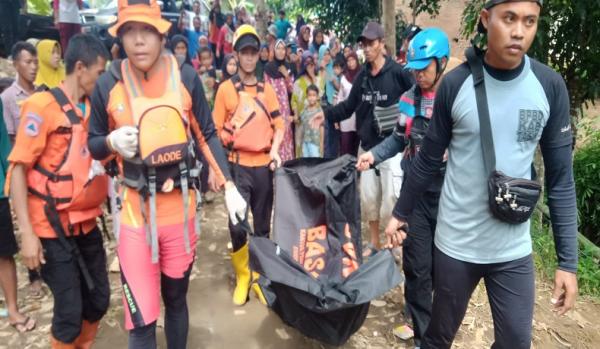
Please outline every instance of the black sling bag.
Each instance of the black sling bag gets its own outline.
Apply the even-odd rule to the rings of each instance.
[[[485,173],[488,174],[488,202],[491,213],[496,218],[502,221],[513,224],[520,224],[527,221],[533,212],[541,193],[541,186],[537,181],[527,179],[510,177],[500,171],[496,170],[496,160],[485,86],[482,59],[477,53],[475,48],[471,47],[465,53],[472,74],[480,126],[480,134]]]

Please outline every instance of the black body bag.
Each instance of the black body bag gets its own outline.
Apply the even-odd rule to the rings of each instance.
[[[271,309],[280,316],[283,321],[307,336],[332,345],[341,345],[362,326],[366,318],[371,300],[380,296],[403,281],[390,250],[381,250],[362,264],[360,204],[356,179],[355,158],[348,154],[336,159],[328,160],[313,158],[305,158],[289,161],[275,171],[275,197],[273,229],[273,240],[263,237],[251,236],[250,241],[250,267],[261,275],[258,282]]]
[[[513,224],[520,224],[525,222],[531,217],[541,193],[541,186],[537,181],[527,179],[510,177],[500,171],[496,170],[496,161],[484,80],[482,58],[477,53],[475,47],[470,47],[465,53],[473,77],[480,127],[480,133],[484,164],[485,172],[489,173],[488,182],[488,202],[491,213],[496,218],[502,221]]]

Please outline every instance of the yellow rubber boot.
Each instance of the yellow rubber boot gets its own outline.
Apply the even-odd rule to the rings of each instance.
[[[252,289],[255,294],[257,298],[263,305],[267,305],[266,299],[259,285],[258,284],[258,280],[260,276],[261,275],[256,272],[252,271]]]
[[[231,259],[234,271],[236,275],[236,286],[233,295],[233,303],[239,306],[243,305],[247,302],[251,279],[251,275],[249,267],[249,254],[248,245],[247,243],[237,251],[231,253]]]

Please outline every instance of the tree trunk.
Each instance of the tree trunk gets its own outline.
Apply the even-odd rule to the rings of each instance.
[[[382,22],[385,34],[385,42],[387,46],[388,50],[388,55],[393,58],[396,52],[396,33],[395,29],[396,25],[395,10],[395,0],[382,0]]]
[[[544,225],[544,217],[542,208],[546,205],[544,198],[545,197],[544,193],[545,189],[545,169],[542,156],[541,151],[537,146],[534,158],[534,167],[537,177],[537,179],[540,184],[542,188],[542,191],[540,197],[542,198],[538,202],[538,208],[540,208],[539,213],[539,220],[540,224]]]
[[[261,38],[266,38],[267,30],[267,12],[265,2],[264,0],[254,0],[256,12],[255,16],[256,24],[256,29],[258,33]]]

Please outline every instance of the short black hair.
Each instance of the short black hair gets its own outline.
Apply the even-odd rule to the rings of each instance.
[[[313,91],[317,93],[318,96],[319,92],[320,94],[319,89],[316,85],[312,84],[308,86],[306,90],[307,96],[309,91]]]
[[[281,9],[279,12],[279,15],[284,15],[284,17],[286,13],[285,10]]]
[[[25,41],[17,41],[13,46],[11,52],[11,56],[13,61],[17,61],[20,57],[21,51],[25,51],[29,52],[32,56],[37,56],[37,51],[35,47],[30,43]]]
[[[98,62],[98,58],[103,58],[108,61],[110,57],[107,50],[102,42],[94,36],[86,34],[77,34],[71,38],[64,56],[66,75],[71,74],[74,70],[77,62],[82,62],[85,67],[89,67]]]
[[[212,55],[212,51],[209,47],[203,46],[205,47],[201,47],[198,51],[198,55],[200,56],[204,53],[208,53]]]
[[[334,68],[335,66],[339,66],[340,68],[344,69],[346,64],[345,60],[339,57],[336,57],[334,60],[333,64]]]

